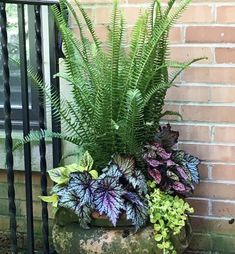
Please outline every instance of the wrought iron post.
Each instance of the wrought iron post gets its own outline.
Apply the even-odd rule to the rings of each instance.
[[[3,76],[4,94],[5,100],[4,104],[5,122],[5,142],[6,158],[6,162],[8,185],[9,212],[10,218],[10,225],[11,247],[11,253],[17,253],[17,249],[16,216],[15,196],[14,179],[13,161],[12,144],[12,133],[11,110],[11,105],[10,98],[11,100],[10,81],[9,65],[8,48],[8,39],[6,27],[7,27],[7,23],[6,12],[4,3],[0,3],[0,16],[1,38],[1,42],[3,65]]]

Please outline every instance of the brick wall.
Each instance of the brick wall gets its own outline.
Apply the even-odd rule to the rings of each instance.
[[[202,180],[193,197],[188,200],[195,209],[195,215],[191,217],[194,233],[191,250],[198,250],[201,254],[202,250],[215,251],[222,253],[234,253],[235,247],[235,224],[232,220],[235,216],[235,103],[235,4],[234,0],[194,0],[182,18],[180,23],[173,28],[170,37],[172,46],[171,55],[173,59],[182,60],[203,56],[207,56],[208,60],[202,61],[184,73],[180,78],[178,88],[172,88],[167,95],[167,107],[179,110],[183,116],[184,121],[172,121],[174,128],[180,131],[181,147],[187,151],[200,157],[203,161],[200,171]],[[111,12],[112,0],[83,0],[84,6],[95,23],[98,36],[105,42],[106,30],[105,26],[109,20]],[[24,186],[24,177],[22,173],[17,173],[15,180],[16,186],[17,211],[20,246],[24,245],[25,241],[24,234],[26,230]],[[9,227],[6,181],[6,174],[2,171],[0,175],[0,231],[7,231]],[[147,8],[151,0],[120,0],[122,8],[126,14],[129,31],[137,17],[140,8]],[[35,224],[36,233],[40,234],[40,203],[37,198],[40,193],[40,175],[35,172],[33,180],[36,219]],[[37,238],[37,244],[40,244],[40,238]],[[74,26],[75,33],[78,30]]]
[[[202,180],[193,197],[188,200],[195,209],[195,214],[192,218],[194,236],[191,247],[192,250],[210,250],[227,253],[235,251],[235,224],[232,220],[235,216],[235,86],[235,0],[194,0],[177,25],[173,28],[170,36],[171,42],[171,56],[176,60],[185,60],[206,55],[208,59],[196,64],[180,76],[178,88],[172,88],[167,95],[167,107],[178,110],[183,116],[183,121],[172,121],[173,126],[180,131],[181,147],[187,151],[201,158],[203,162],[200,170]],[[99,36],[104,42],[106,38],[106,31],[105,26],[109,20],[112,0],[83,0],[84,6],[88,11],[95,24]],[[131,28],[141,8],[146,8],[152,0],[120,0],[121,6],[125,13],[129,29]]]

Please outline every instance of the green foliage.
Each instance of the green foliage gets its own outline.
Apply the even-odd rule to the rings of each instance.
[[[152,182],[148,185],[152,188],[152,192],[148,195],[147,194],[148,201],[150,220],[154,227],[154,237],[157,243],[157,246],[164,251],[165,254],[170,253],[177,254],[171,241],[171,235],[175,235],[179,234],[187,219],[187,213],[192,213],[194,208],[191,208],[187,202],[177,196],[172,196],[164,192],[163,192],[156,188],[156,184]]]
[[[58,27],[62,35],[65,67],[65,73],[56,75],[64,78],[71,88],[72,100],[61,99],[60,105],[57,95],[51,89],[49,85],[45,85],[31,70],[30,75],[39,88],[43,90],[47,99],[55,107],[55,116],[62,120],[63,130],[66,135],[56,136],[75,144],[79,147],[83,146],[84,150],[89,150],[93,158],[97,169],[101,169],[107,162],[112,154],[117,153],[130,154],[140,159],[141,147],[153,137],[159,125],[160,118],[168,114],[173,115],[170,111],[162,112],[167,89],[171,87],[177,76],[187,67],[198,59],[185,63],[171,62],[168,58],[169,53],[168,46],[168,34],[170,29],[191,1],[192,0],[183,0],[175,7],[175,1],[169,1],[168,7],[164,9],[159,1],[154,1],[149,10],[140,15],[133,30],[129,50],[125,42],[125,20],[118,6],[118,2],[115,0],[110,24],[108,28],[108,50],[104,49],[96,34],[91,21],[82,7],[77,0],[75,4],[81,15],[77,14],[73,6],[66,0],[60,0],[61,8],[54,6],[52,8]],[[80,41],[75,37],[68,25],[64,13],[65,5],[77,23],[80,33]],[[82,21],[86,24],[91,35],[91,42],[84,32]],[[35,134],[30,134],[23,143],[35,138]],[[173,73],[168,73],[168,67],[175,69]],[[47,135],[37,135],[42,138]]]

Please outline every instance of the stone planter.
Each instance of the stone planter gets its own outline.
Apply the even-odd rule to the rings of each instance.
[[[155,240],[153,238],[153,230],[151,226],[147,226],[136,233],[130,222],[123,218],[121,218],[116,228],[111,226],[110,222],[104,217],[93,219],[91,229],[84,229],[78,226],[76,215],[65,209],[61,209],[56,213],[55,220],[55,224],[53,228],[53,240],[56,251],[60,254],[135,254],[159,254],[163,252],[157,248]],[[172,237],[172,241],[173,241],[178,253],[182,253],[189,245],[191,238],[191,228],[189,222],[177,237]]]

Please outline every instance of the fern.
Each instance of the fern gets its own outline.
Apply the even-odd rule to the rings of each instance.
[[[72,99],[68,100],[62,97],[61,102],[49,85],[44,84],[33,71],[29,70],[30,75],[36,85],[44,92],[45,96],[55,109],[55,116],[61,118],[63,125],[63,134],[55,133],[44,130],[31,133],[15,146],[18,147],[28,142],[48,137],[54,137],[63,139],[89,151],[95,161],[97,170],[103,167],[107,162],[112,154],[116,152],[130,154],[138,158],[143,144],[151,138],[158,127],[161,117],[168,115],[180,116],[177,112],[163,112],[164,100],[167,89],[171,87],[179,74],[200,58],[184,63],[170,61],[169,56],[168,37],[169,31],[191,0],[183,0],[176,6],[174,0],[170,0],[164,10],[159,0],[154,0],[149,10],[141,13],[133,29],[129,47],[127,48],[125,43],[125,20],[118,6],[118,1],[114,0],[111,22],[108,28],[108,51],[104,48],[95,31],[92,22],[78,0],[74,0],[75,4],[81,15],[78,15],[75,9],[68,0],[60,0],[61,8],[54,6],[52,8],[58,28],[63,38],[63,42],[65,73],[60,73],[56,75],[64,79],[71,89]],[[80,39],[76,38],[66,21],[65,6],[76,21],[80,34]],[[91,36],[90,40],[84,31],[83,22],[84,22]],[[170,73],[169,68],[175,69],[175,72]]]

